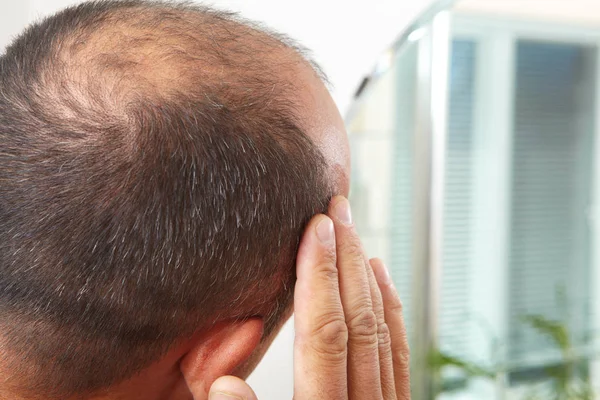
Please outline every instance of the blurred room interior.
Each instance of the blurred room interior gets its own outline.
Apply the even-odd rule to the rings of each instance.
[[[600,386],[597,356],[600,323],[599,222],[598,218],[600,147],[599,88],[600,7],[584,1],[571,2],[466,0],[438,3],[413,24],[379,61],[372,75],[365,80],[347,117],[354,157],[352,200],[361,213],[358,224],[370,253],[381,255],[389,262],[404,301],[413,358],[412,390],[416,399],[591,399]]]
[[[209,4],[238,11],[291,35],[311,49],[331,79],[333,95],[346,119],[352,147],[353,167],[351,198],[356,222],[368,253],[386,260],[403,300],[412,350],[413,400],[600,399],[600,124],[600,3],[596,0],[398,0],[344,1],[213,0]],[[261,399],[292,398],[292,357],[293,327],[288,324],[250,380]],[[31,20],[78,1],[72,0],[0,0],[0,49]]]

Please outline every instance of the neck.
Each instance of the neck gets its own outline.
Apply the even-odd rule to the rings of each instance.
[[[80,394],[69,397],[55,398],[62,400],[193,400],[179,367],[179,361],[186,353],[188,349],[185,344],[174,348],[162,359],[146,368],[130,378],[111,387],[88,394]],[[0,363],[0,375],[3,379],[0,384],[0,400],[55,400],[46,394],[39,395],[33,394],[28,390],[31,385],[15,378],[15,371],[26,371],[28,368],[15,368],[6,364]]]

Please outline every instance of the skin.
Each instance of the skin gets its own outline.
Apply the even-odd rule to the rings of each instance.
[[[280,72],[295,88],[293,101],[298,105],[300,124],[319,147],[328,162],[337,196],[333,198],[327,215],[317,215],[309,222],[301,242],[297,262],[297,277],[294,304],[296,336],[294,348],[295,400],[312,399],[410,399],[408,367],[408,349],[400,301],[382,262],[376,259],[368,261],[351,220],[349,206],[346,198],[349,190],[350,160],[349,146],[343,121],[327,89],[311,67],[301,59]],[[135,399],[153,400],[256,399],[254,392],[244,381],[261,359],[280,329],[276,329],[266,340],[262,336],[263,323],[260,317],[245,321],[221,321],[212,328],[175,344],[163,358],[128,380],[87,398],[96,400]],[[5,396],[0,387],[0,398],[18,399],[14,392]]]

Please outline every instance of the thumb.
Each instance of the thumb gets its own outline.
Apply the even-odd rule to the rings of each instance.
[[[258,400],[255,393],[245,381],[239,378],[232,376],[224,376],[217,379],[212,385],[209,392],[209,400]]]

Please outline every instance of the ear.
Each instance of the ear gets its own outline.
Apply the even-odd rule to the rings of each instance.
[[[180,364],[180,369],[188,387],[195,400],[207,398],[209,389],[214,381],[221,376],[232,375],[252,354],[260,343],[263,333],[263,321],[259,318],[253,318],[243,321],[228,321],[219,323],[198,338],[183,358]]]

